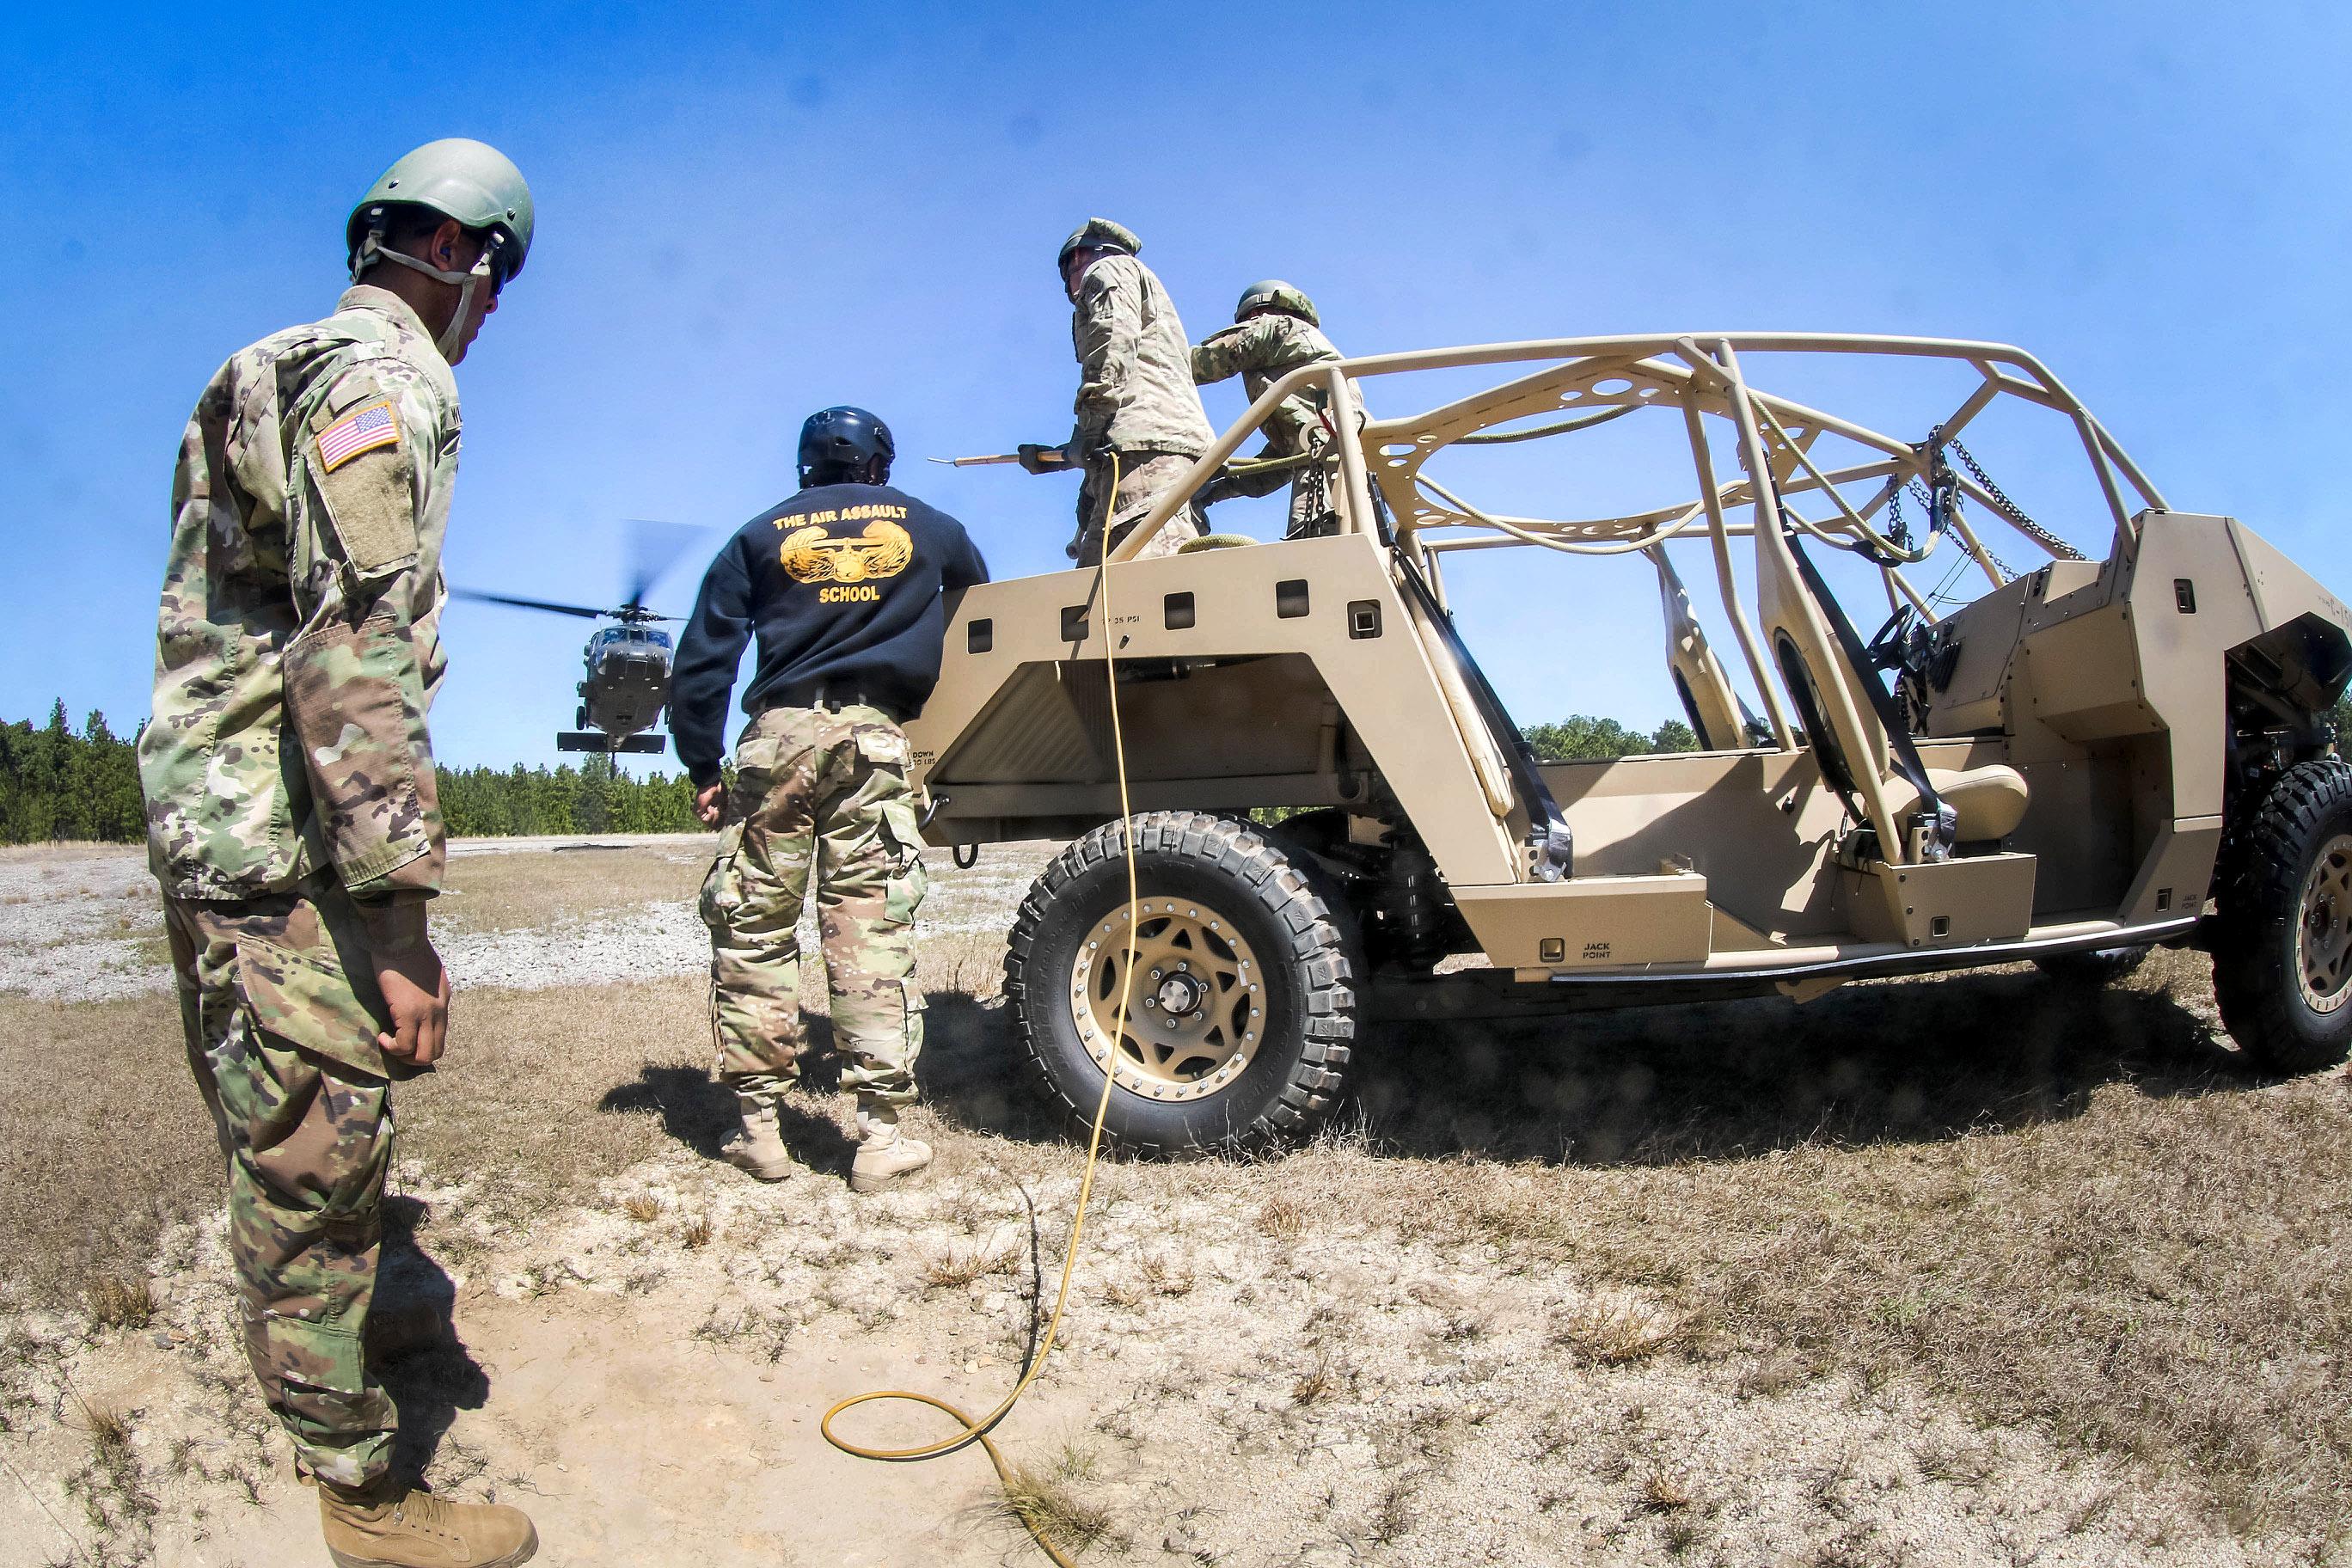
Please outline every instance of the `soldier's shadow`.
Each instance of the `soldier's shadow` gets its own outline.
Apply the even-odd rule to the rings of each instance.
[[[982,1003],[958,990],[928,993],[925,1047],[917,1070],[922,1100],[950,1127],[1031,1142],[1056,1142],[1065,1136],[1064,1124],[1046,1102],[1044,1094],[1020,1074],[1011,1014],[1001,999]]]
[[[489,1377],[459,1338],[454,1321],[456,1282],[418,1242],[417,1234],[430,1215],[427,1205],[413,1197],[393,1196],[384,1201],[384,1232],[366,1342],[369,1365],[394,1401],[399,1414],[392,1462],[394,1475],[412,1481],[427,1476],[458,1410],[480,1409],[488,1397]],[[446,1484],[471,1479],[461,1474],[436,1478]]]
[[[939,991],[927,994],[925,1047],[916,1069],[923,1102],[950,1126],[1041,1142],[1060,1138],[1060,1125],[1031,1088],[1016,1080],[1009,1020],[1001,1003],[981,1003],[961,991]],[[608,1114],[657,1114],[667,1135],[706,1158],[714,1158],[740,1124],[736,1101],[728,1085],[701,1067],[646,1064],[635,1079],[607,1089],[596,1104]],[[780,1131],[793,1157],[814,1170],[845,1169],[853,1151],[837,1120],[842,1066],[828,1018],[804,1015],[800,1088],[780,1103]]]
[[[598,1101],[598,1110],[611,1113],[657,1114],[667,1133],[702,1157],[713,1159],[741,1124],[736,1100],[730,1088],[704,1068],[645,1064],[636,1079],[609,1088]],[[793,1158],[813,1169],[824,1170],[845,1164],[848,1153],[840,1125],[816,1108],[816,1100],[836,1093],[840,1083],[840,1063],[833,1052],[829,1020],[814,1016],[803,1020],[807,1041],[802,1060],[802,1092],[785,1097],[779,1106],[780,1131]]]

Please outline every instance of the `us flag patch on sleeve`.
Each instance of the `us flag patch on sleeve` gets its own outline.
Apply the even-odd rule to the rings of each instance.
[[[319,449],[324,471],[331,472],[352,458],[374,448],[396,444],[401,437],[390,403],[381,401],[360,406],[328,427],[319,437]]]

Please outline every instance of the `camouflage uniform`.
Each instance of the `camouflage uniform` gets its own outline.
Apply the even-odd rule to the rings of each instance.
[[[719,1075],[731,1080],[747,1120],[770,1110],[798,1073],[803,1041],[798,987],[798,921],[814,877],[835,1044],[847,1059],[842,1081],[864,1104],[908,1105],[915,1100],[914,1065],[921,1048],[923,996],[914,974],[913,923],[927,889],[914,801],[904,773],[909,745],[898,724],[877,708],[849,706],[839,709],[778,707],[761,711],[739,739],[727,827],[699,897],[700,913],[714,933],[711,1015]]]
[[[1191,374],[1189,342],[1170,297],[1154,274],[1134,257],[1110,253],[1096,258],[1079,280],[1073,319],[1073,342],[1083,377],[1076,401],[1076,422],[1069,450],[1085,463],[1078,503],[1077,558],[1088,566],[1099,559],[1107,510],[1115,544],[1215,439]],[[1190,506],[1170,520],[1141,553],[1145,557],[1167,554],[1201,531],[1196,510]],[[1119,478],[1116,498],[1109,494],[1112,453],[1118,454]]]
[[[1245,395],[1253,403],[1286,373],[1303,364],[1336,362],[1342,356],[1315,325],[1291,314],[1266,310],[1213,334],[1191,352],[1192,377],[1202,385],[1242,374]],[[1330,462],[1318,460],[1300,467],[1220,478],[1207,500],[1225,496],[1267,495],[1287,479],[1292,486],[1287,537],[1301,537],[1334,531]],[[1325,418],[1330,395],[1318,387],[1286,396],[1263,422],[1265,444],[1253,460],[1264,461],[1327,451],[1334,437]]]
[[[459,440],[458,396],[447,364],[411,308],[387,290],[357,285],[327,320],[276,334],[230,358],[206,387],[188,425],[175,477],[173,538],[159,615],[153,716],[138,746],[154,870],[163,887],[190,1060],[228,1161],[231,1230],[247,1345],[256,1373],[306,1468],[341,1485],[362,1488],[383,1474],[395,1414],[361,1354],[376,1267],[382,1186],[392,1128],[379,1033],[390,1030],[371,954],[418,941],[424,900],[438,890],[445,857],[425,717],[445,667],[436,636],[443,595],[439,561]]]
[[[1082,568],[1098,565],[1102,555],[1107,497],[1116,466],[1118,495],[1109,504],[1112,546],[1123,542],[1161,493],[1189,470],[1198,455],[1119,454],[1115,464],[1109,454],[1085,464],[1077,504],[1080,530],[1075,558]],[[1183,543],[1203,532],[1198,507],[1187,507],[1171,517],[1136,554],[1139,560],[1175,554]]]

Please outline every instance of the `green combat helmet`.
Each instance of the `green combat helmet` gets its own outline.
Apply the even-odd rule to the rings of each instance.
[[[438,345],[446,355],[454,352],[476,289],[487,279],[498,289],[522,269],[533,235],[534,211],[530,192],[518,167],[501,153],[478,140],[452,138],[427,142],[401,157],[371,185],[347,220],[346,239],[351,275],[356,282],[372,265],[387,260],[461,288],[459,304]],[[481,257],[470,272],[446,271],[382,245],[391,207],[403,205],[421,206],[453,219],[469,230],[489,234]]]
[[[1063,242],[1056,258],[1056,270],[1066,268],[1072,255],[1081,250],[1109,250],[1131,256],[1140,255],[1141,242],[1133,231],[1109,219],[1092,216]]]
[[[1280,279],[1265,279],[1252,284],[1243,291],[1235,309],[1234,319],[1238,323],[1262,309],[1290,314],[1319,328],[1319,318],[1311,300],[1301,290]]]

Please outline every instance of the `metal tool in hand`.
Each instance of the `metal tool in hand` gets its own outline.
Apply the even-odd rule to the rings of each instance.
[[[963,467],[1017,464],[1033,472],[1065,469],[1075,467],[1063,447],[1040,444],[1024,444],[1013,452],[956,458],[929,458],[929,461],[960,468]]]

